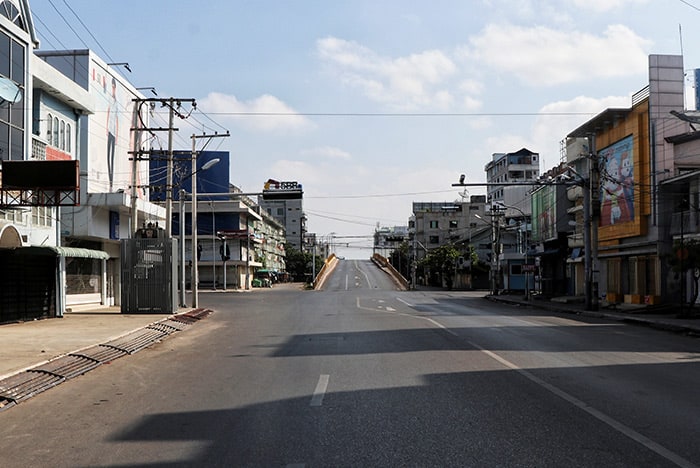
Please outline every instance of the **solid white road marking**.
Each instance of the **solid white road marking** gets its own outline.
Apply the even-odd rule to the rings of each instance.
[[[396,299],[401,302],[408,306],[409,307],[413,307],[413,305],[399,297],[396,298]]]
[[[542,380],[531,373],[493,352],[485,349],[478,345],[467,340],[469,344],[475,347],[485,354],[507,367],[519,373],[526,378],[580,409],[614,429],[679,466],[688,468],[697,466],[691,462],[650,439],[611,417],[555,386]]]
[[[324,397],[326,392],[329,381],[329,374],[321,374],[318,382],[313,394],[310,404],[310,406],[315,407],[321,406]]]
[[[619,432],[649,449],[680,467],[690,468],[698,466],[647,437],[575,397],[559,388],[537,377],[533,374],[511,362],[496,353],[492,352],[469,340],[464,340],[469,344],[506,367],[517,372],[529,380],[554,394]],[[455,336],[459,336],[457,334],[432,318],[419,316],[406,313],[399,313],[399,315],[425,320]],[[399,298],[396,298],[402,302],[407,303]]]

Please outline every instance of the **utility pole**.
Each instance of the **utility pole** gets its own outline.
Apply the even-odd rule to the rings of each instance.
[[[588,167],[583,182],[583,205],[584,227],[583,235],[584,241],[585,310],[590,311],[598,310],[597,253],[598,235],[597,226],[600,209],[598,196],[599,172],[595,142],[595,135],[589,135],[589,152],[586,163]]]
[[[169,112],[168,139],[167,169],[166,182],[166,219],[165,234],[168,239],[172,237],[172,202],[173,198],[172,194],[173,184],[173,145],[174,103],[172,96],[168,102]]]
[[[183,115],[179,110],[183,102],[188,102],[192,104],[192,108],[196,108],[196,100],[192,98],[137,98],[132,100],[139,108],[145,103],[159,103],[163,106],[168,106],[169,110],[169,123],[167,128],[145,128],[137,127],[130,129],[133,131],[146,131],[150,132],[163,131],[168,131],[168,147],[166,165],[166,181],[165,185],[166,195],[166,209],[165,232],[167,238],[172,238],[172,232],[173,168],[173,135],[178,129],[174,127],[174,117],[176,114],[183,119],[187,118],[187,115]],[[141,158],[136,157],[145,153],[152,154],[152,151],[138,151],[133,151],[134,157],[132,180],[132,229],[134,232],[137,228],[136,199],[135,201],[136,189],[136,161]]]
[[[142,101],[138,100],[134,100],[137,109],[138,121],[138,125],[130,130],[134,131],[132,159],[131,190],[130,193],[131,215],[130,238],[133,238],[138,227],[138,221],[137,186],[138,182],[137,178],[139,157],[138,157],[141,153],[140,149],[142,129],[140,125],[143,121],[141,114]]]

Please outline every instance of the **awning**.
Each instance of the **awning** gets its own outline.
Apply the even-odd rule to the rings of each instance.
[[[554,248],[550,249],[546,249],[542,251],[535,251],[534,253],[530,253],[530,255],[535,256],[544,256],[561,255],[561,250],[558,248]]]
[[[36,255],[53,256],[73,258],[86,258],[106,260],[111,257],[108,253],[103,251],[83,248],[55,246],[30,246],[14,249],[17,251],[27,255]]]

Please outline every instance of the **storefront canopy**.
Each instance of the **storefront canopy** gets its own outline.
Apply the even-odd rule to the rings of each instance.
[[[111,257],[108,253],[103,251],[83,248],[56,246],[32,246],[15,249],[26,255],[35,255],[52,256],[74,258],[86,258],[106,260]]]

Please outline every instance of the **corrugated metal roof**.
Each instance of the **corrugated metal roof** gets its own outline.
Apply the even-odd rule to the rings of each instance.
[[[80,258],[86,258],[101,259],[105,260],[111,258],[108,253],[103,251],[83,248],[56,246],[30,246],[16,249],[22,251],[22,253],[30,255],[51,255],[63,257]]]

